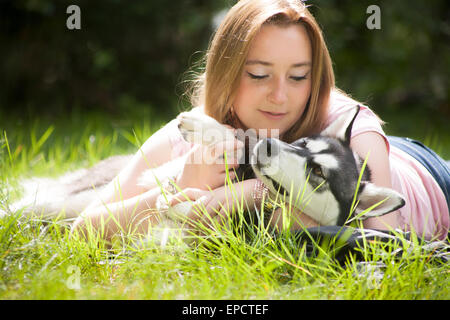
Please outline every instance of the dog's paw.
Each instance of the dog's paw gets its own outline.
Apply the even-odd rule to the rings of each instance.
[[[178,117],[179,123],[178,127],[184,139],[189,142],[198,144],[209,145],[225,141],[233,141],[235,138],[234,131],[221,124],[214,119],[204,114],[191,112],[183,112]]]

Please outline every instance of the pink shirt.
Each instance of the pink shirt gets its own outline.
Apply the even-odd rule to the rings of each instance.
[[[427,238],[438,237],[442,240],[446,238],[450,226],[449,211],[444,194],[440,187],[425,167],[409,155],[401,150],[390,145],[378,119],[371,109],[362,105],[362,109],[355,120],[352,131],[352,137],[367,132],[378,132],[385,140],[389,153],[392,187],[403,195],[407,204],[399,210],[402,223],[409,226],[410,230],[415,230],[419,235],[423,234]],[[172,146],[172,159],[179,157],[189,151],[194,145],[185,141],[177,127],[178,121],[174,119],[166,125]],[[332,92],[330,102],[328,123],[332,122],[340,115],[348,111],[358,103],[337,92]],[[202,112],[200,108],[194,108],[192,112]]]

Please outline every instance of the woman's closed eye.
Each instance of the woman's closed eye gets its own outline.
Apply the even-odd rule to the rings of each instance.
[[[306,76],[306,75],[304,76],[291,76],[290,78],[295,81],[301,81],[307,79]]]
[[[268,75],[261,74],[257,74],[251,73],[247,71],[247,73],[251,79],[260,80],[264,79],[268,77]]]
[[[252,73],[247,71],[248,76],[252,79],[256,80],[260,80],[265,79],[269,77],[269,75],[265,74],[260,74]],[[296,82],[299,82],[308,78],[307,77],[306,75],[304,76],[290,76],[289,78]]]

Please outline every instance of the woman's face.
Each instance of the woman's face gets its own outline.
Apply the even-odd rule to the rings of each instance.
[[[236,94],[233,105],[235,113],[246,129],[267,129],[270,137],[270,129],[278,129],[280,136],[295,124],[303,114],[311,91],[311,75],[312,53],[310,41],[305,28],[300,25],[281,26],[271,25],[264,25],[251,43],[248,55]]]

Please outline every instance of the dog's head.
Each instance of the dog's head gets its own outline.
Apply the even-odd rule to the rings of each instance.
[[[370,182],[370,173],[367,166],[359,179],[364,162],[350,148],[350,140],[353,123],[360,109],[359,105],[351,111],[341,116],[318,135],[302,138],[290,144],[285,143],[277,139],[262,139],[253,149],[251,162],[255,174],[268,186],[272,198],[277,196],[286,200],[322,225],[343,225],[351,215],[363,219],[374,216],[379,216],[393,211],[403,206],[405,202],[401,195],[391,189],[379,187]],[[351,209],[354,202],[354,210]]]

